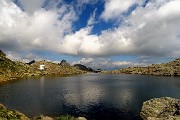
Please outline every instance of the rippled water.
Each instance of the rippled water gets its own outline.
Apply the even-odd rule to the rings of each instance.
[[[73,76],[67,77],[51,77],[31,78],[27,79],[0,85],[0,102],[7,106],[8,108],[18,110],[24,113],[30,117],[36,116],[42,114],[50,116],[56,116],[64,114],[69,114],[77,116],[83,116],[91,120],[140,120],[139,113],[141,109],[142,103],[147,100],[152,98],[159,97],[168,96],[176,98],[180,98],[180,77],[162,77],[156,76],[134,75],[130,75],[122,74],[118,75],[100,74],[84,74],[82,75]]]

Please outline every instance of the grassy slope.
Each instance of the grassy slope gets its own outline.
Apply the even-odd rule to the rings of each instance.
[[[69,66],[65,66],[50,62],[44,61],[39,61],[37,62],[33,63],[35,64],[30,65],[31,67],[31,73],[38,74],[43,74],[47,75],[45,74],[56,75],[64,75],[79,74],[83,73],[85,72],[78,69],[74,68],[76,67]],[[41,71],[38,69],[41,64],[45,65],[45,70]]]
[[[0,82],[4,81],[13,80],[19,77],[22,77],[26,75],[23,73],[28,73],[29,66],[25,64],[24,63],[11,61],[10,59],[6,58],[5,54],[3,54],[0,50]]]
[[[20,62],[11,61],[10,59],[6,58],[5,54],[0,50],[0,82],[4,82],[14,80],[18,78],[20,78],[30,76],[48,75],[63,75],[78,74],[85,73],[85,72],[78,69],[74,67],[70,66],[63,66],[55,63],[44,61],[40,61],[36,62],[31,65],[28,65],[24,63]],[[45,69],[46,70],[42,71],[38,69],[40,64],[44,64],[45,65]]]

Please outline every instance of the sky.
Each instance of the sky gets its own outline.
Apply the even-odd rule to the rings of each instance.
[[[95,69],[99,68],[104,69],[116,69],[125,67],[140,66],[146,66],[155,63],[163,63],[180,57],[180,0],[0,0],[0,49],[4,51],[9,59],[25,62],[28,62],[32,60],[46,60],[54,62],[59,62],[64,59],[71,64],[82,64]]]

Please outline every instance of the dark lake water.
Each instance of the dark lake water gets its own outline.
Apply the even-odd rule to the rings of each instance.
[[[84,74],[82,75],[73,76],[67,77],[49,77],[31,78],[0,85],[0,102],[6,106],[11,109],[17,110],[25,114],[30,117],[37,116],[41,114],[51,116],[53,117],[66,114],[70,114],[76,116],[83,116],[90,120],[140,120],[139,113],[141,109],[143,102],[150,99],[157,97],[162,97],[167,96],[176,98],[180,98],[180,77],[164,77],[156,76],[136,75],[122,74],[118,75],[104,74]]]

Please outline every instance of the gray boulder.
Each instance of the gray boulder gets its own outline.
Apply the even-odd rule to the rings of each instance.
[[[142,109],[140,113],[140,116],[145,120],[180,120],[180,99],[176,99],[168,97],[164,97],[160,98],[157,98],[149,100],[143,103]]]

